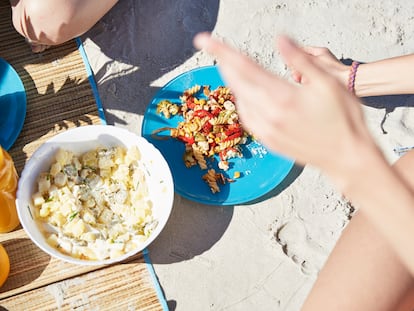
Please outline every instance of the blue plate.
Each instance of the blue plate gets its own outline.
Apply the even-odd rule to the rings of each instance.
[[[180,115],[167,119],[162,115],[156,113],[156,105],[160,100],[167,99],[173,102],[180,104],[179,96],[187,89],[195,85],[208,85],[213,89],[224,84],[216,66],[209,66],[195,69],[180,75],[165,85],[155,96],[145,112],[142,128],[142,135],[159,149],[168,162],[172,172],[176,192],[187,199],[206,204],[219,205],[231,205],[242,204],[259,198],[273,189],[287,176],[294,164],[294,161],[270,152],[262,144],[252,141],[243,146],[243,158],[235,158],[230,160],[230,169],[223,174],[231,178],[236,171],[241,172],[241,177],[232,182],[225,185],[220,185],[220,192],[213,194],[207,184],[201,178],[207,172],[196,166],[188,168],[183,163],[184,143],[172,138],[164,140],[151,137],[153,131],[163,127],[176,127],[179,121],[184,120]],[[158,135],[169,135],[169,130]],[[213,166],[216,170],[218,161],[214,161]]]
[[[26,95],[24,86],[19,76],[12,66],[3,59],[0,58],[0,112],[1,110],[0,119],[0,145],[7,150],[12,146],[20,133],[23,126],[26,114]]]

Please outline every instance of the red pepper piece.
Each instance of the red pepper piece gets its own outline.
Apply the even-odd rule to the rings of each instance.
[[[213,126],[210,122],[206,122],[203,126],[202,128],[202,132],[205,134],[206,134],[210,133],[213,127]]]
[[[178,136],[177,138],[182,141],[188,144],[193,145],[191,144],[195,143],[195,141],[194,137]]]
[[[195,117],[199,117],[203,118],[204,117],[208,117],[210,119],[214,116],[209,112],[203,109],[199,109],[201,110],[196,110],[193,115]]]
[[[187,107],[190,109],[194,109],[196,105],[194,102],[194,98],[193,97],[189,97],[186,102]]]
[[[236,132],[230,135],[222,141],[227,141],[232,140],[238,138],[242,136],[242,132]]]
[[[229,137],[230,136],[237,134],[240,136],[241,136],[242,132],[243,132],[240,126],[241,125],[237,123],[235,124],[230,124],[225,131],[225,135]]]
[[[218,107],[214,109],[211,113],[214,117],[218,116],[219,114],[222,110],[220,107]]]
[[[225,158],[227,151],[225,150],[219,152],[219,157],[222,162],[223,160],[224,162]]]

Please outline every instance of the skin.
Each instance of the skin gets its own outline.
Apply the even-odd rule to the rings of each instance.
[[[345,229],[320,273],[316,282],[303,306],[303,310],[373,310],[377,311],[388,310],[396,311],[400,310],[412,311],[414,306],[414,280],[395,252],[392,246],[385,239],[381,238],[381,233],[370,221],[369,217],[362,208],[352,219]],[[414,180],[410,174],[411,170],[414,169],[414,153],[407,153],[393,166],[410,184],[410,188],[414,189]]]
[[[322,295],[334,294],[337,298],[343,284],[355,291],[342,296],[331,303],[336,303],[338,310],[344,309],[353,310],[366,310],[370,308],[378,310],[414,310],[414,281],[412,276],[387,242],[378,238],[382,234],[369,223],[369,219],[362,211],[354,217],[338,242],[320,275],[304,307],[311,310],[317,309],[323,299]],[[355,87],[355,92],[359,97],[400,94],[414,94],[414,87],[408,79],[414,66],[414,54],[410,54],[359,65]],[[333,55],[329,49],[321,47],[306,47],[302,49],[316,60],[346,88],[348,80],[350,67],[343,64]],[[414,168],[414,150],[404,155],[395,163],[394,168],[406,182],[410,188],[414,191],[414,178],[409,174]],[[299,83],[307,83],[307,78],[298,71],[292,70],[292,78]],[[358,290],[363,292],[365,288],[370,288],[369,295],[358,295]],[[363,302],[348,297],[362,297]],[[349,256],[349,250],[352,246],[352,256]],[[338,307],[338,301],[345,305]],[[376,284],[387,284],[387,286],[380,286]],[[348,269],[341,269],[344,265]]]
[[[359,99],[345,88],[349,68],[341,66],[331,53],[312,54],[309,49],[299,47],[289,38],[282,36],[277,39],[277,48],[288,67],[293,68],[294,79],[302,84],[293,84],[266,71],[250,59],[207,34],[200,34],[193,40],[196,47],[207,51],[217,57],[222,75],[237,97],[239,115],[245,127],[252,132],[270,149],[296,159],[299,163],[317,166],[332,179],[340,191],[350,199],[359,211],[344,232],[322,271],[304,306],[303,310],[395,310],[399,307],[406,308],[401,304],[411,303],[414,269],[414,246],[411,240],[414,233],[414,205],[413,184],[405,168],[413,166],[414,157],[411,152],[394,167],[390,166],[376,145],[365,124]],[[356,81],[357,94],[363,90],[360,86],[365,84],[379,87],[386,82],[375,83],[374,77],[364,64],[360,69],[368,71],[361,77],[372,77],[364,81],[358,74]],[[407,92],[407,86],[398,85],[398,80],[393,88],[400,92]],[[396,65],[392,63],[385,67],[390,71]],[[397,73],[389,75],[391,80]],[[392,86],[385,92],[392,92]]]
[[[46,47],[52,45],[58,45],[83,34],[88,30],[119,1],[117,0],[44,0],[40,1],[34,0],[11,0],[12,14],[12,18],[15,29],[31,43],[33,47]]]
[[[414,69],[414,54],[410,54],[368,63],[363,63],[359,65],[356,78],[355,89],[356,96],[363,97],[384,95],[407,94],[413,94],[414,90],[414,86],[411,82],[411,74]],[[332,53],[329,49],[322,47],[304,47],[303,50],[310,55],[333,76],[337,78],[340,83],[346,86],[349,74],[349,67],[341,63]],[[295,81],[299,83],[306,83],[307,79],[298,70],[292,70],[292,76]]]

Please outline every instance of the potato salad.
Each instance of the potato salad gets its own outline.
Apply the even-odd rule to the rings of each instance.
[[[39,221],[49,244],[61,252],[76,258],[88,260],[102,260],[116,258],[136,248],[147,239],[157,225],[152,213],[152,202],[149,197],[147,179],[149,174],[143,162],[138,147],[125,148],[117,146],[108,148],[100,147],[79,155],[67,150],[62,149],[58,150],[49,171],[40,174],[37,183],[37,192],[32,196],[35,214],[35,218]]]

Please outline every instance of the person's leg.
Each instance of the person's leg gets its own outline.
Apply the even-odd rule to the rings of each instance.
[[[39,45],[55,45],[60,44],[83,34],[88,30],[119,1],[117,0],[16,0],[11,0],[13,24],[17,31],[26,38],[29,42]]]
[[[361,210],[353,218],[345,229],[319,275],[304,305],[303,310],[361,310],[368,311],[397,310],[414,311],[414,279],[400,261],[390,246]],[[395,165],[395,168],[414,189],[414,152],[404,155]],[[375,191],[375,184],[372,189]]]

